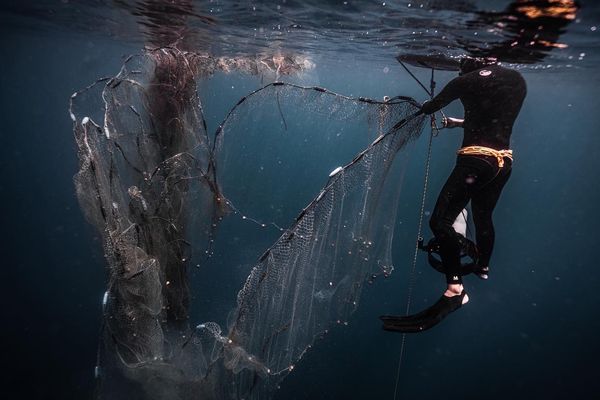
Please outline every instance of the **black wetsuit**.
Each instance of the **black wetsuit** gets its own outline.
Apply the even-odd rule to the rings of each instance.
[[[464,155],[459,155],[455,167],[441,191],[430,221],[430,226],[440,245],[440,254],[446,273],[447,283],[461,283],[460,264],[460,252],[466,240],[451,227],[458,215],[470,200],[476,231],[476,240],[479,253],[478,264],[482,267],[487,267],[492,253],[494,242],[494,229],[492,219],[492,213],[504,186],[510,176],[512,164],[508,158],[504,159],[504,168],[499,168],[496,157]],[[496,65],[491,65],[462,75],[450,81],[436,97],[423,105],[422,112],[430,114],[440,109],[456,99],[460,99],[465,109],[463,146],[483,146],[499,150],[509,149],[510,139],[514,122],[520,110],[526,94],[526,83],[519,72]]]

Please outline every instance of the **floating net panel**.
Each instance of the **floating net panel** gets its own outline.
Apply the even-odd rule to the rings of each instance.
[[[318,89],[275,85],[262,90],[280,91],[280,97],[294,97],[301,101],[310,98],[313,104],[322,104],[321,112],[328,107],[333,111],[328,120],[354,121],[362,119],[366,123],[363,138],[375,137],[378,131],[384,133],[349,163],[332,171],[325,186],[274,244],[260,258],[238,295],[238,307],[232,315],[229,338],[233,343],[223,351],[225,359],[233,370],[247,368],[239,377],[239,398],[260,398],[260,394],[273,389],[320,336],[337,324],[346,324],[350,314],[357,306],[363,285],[375,275],[389,275],[392,271],[391,248],[396,212],[404,166],[405,152],[400,152],[419,135],[422,129],[423,117],[410,117],[417,109],[413,101],[400,99],[384,104],[364,99],[349,99]],[[330,150],[326,142],[331,131],[325,130],[319,134],[326,153]],[[257,386],[256,374],[266,375]],[[239,348],[244,350],[245,360],[239,355]],[[230,355],[228,348],[235,349]]]
[[[130,58],[116,77],[103,79],[71,97],[71,110],[81,169],[75,177],[78,198],[88,220],[98,228],[103,240],[110,278],[104,302],[104,336],[99,359],[100,397],[110,399],[268,399],[279,382],[314,343],[333,326],[345,323],[357,305],[364,282],[379,274],[387,275],[392,272],[391,245],[407,146],[421,134],[424,117],[415,115],[419,105],[411,99],[399,97],[386,102],[342,96],[321,88],[274,83],[257,90],[238,102],[209,141],[196,88],[198,78],[203,76],[201,57],[165,48]],[[188,268],[193,257],[195,265],[203,265],[213,250],[216,228],[227,220],[249,221],[259,230],[269,227],[274,243],[258,238],[228,250],[237,253],[249,245],[261,250],[248,263],[255,264],[237,296],[237,306],[231,311],[226,329],[211,321],[190,328],[190,297],[205,295],[190,284]]]

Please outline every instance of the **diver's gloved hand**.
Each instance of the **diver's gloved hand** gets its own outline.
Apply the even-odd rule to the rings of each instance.
[[[444,115],[442,117],[442,128],[445,128],[450,129],[458,127],[462,127],[463,125],[464,120],[456,118],[448,117]]]

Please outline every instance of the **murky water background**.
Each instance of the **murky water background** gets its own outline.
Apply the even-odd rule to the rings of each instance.
[[[558,33],[551,45],[536,43],[534,51],[519,64],[530,91],[514,130],[513,143],[516,158],[513,175],[495,212],[497,240],[490,281],[467,280],[471,303],[435,330],[409,337],[399,381],[399,398],[528,399],[590,398],[600,391],[598,359],[600,348],[596,339],[599,276],[595,267],[600,189],[596,172],[599,168],[598,31],[600,13],[597,5],[584,1],[574,17],[552,25]],[[114,75],[127,55],[138,52],[165,20],[172,27],[173,15],[164,12],[148,16],[154,2],[94,2],[80,3],[43,1],[33,3],[9,2],[0,6],[2,61],[0,65],[0,190],[2,205],[2,269],[4,320],[2,334],[6,371],[2,376],[4,392],[11,398],[46,399],[92,399],[105,276],[101,244],[95,231],[84,220],[74,195],[72,177],[78,167],[67,105],[69,95],[102,76]],[[299,54],[310,59],[316,68],[281,80],[326,87],[341,93],[372,97],[401,94],[425,101],[426,95],[393,59],[401,52],[427,53],[432,49],[458,55],[466,48],[484,52],[489,42],[502,44],[519,38],[503,19],[510,2],[430,1],[426,2],[286,2],[194,2],[184,25],[191,31],[185,44],[189,49],[221,56]],[[382,313],[404,309],[411,252],[416,231],[426,144],[423,136],[413,155],[404,184],[403,220],[398,221],[394,259],[396,270],[391,277],[368,287],[348,327],[339,328],[314,348],[282,385],[279,399],[392,398],[401,336],[383,332],[376,317]],[[208,123],[214,128],[238,99],[266,82],[267,76],[218,72],[200,84]],[[249,255],[248,264],[214,271],[213,292],[198,286],[195,301],[215,319],[227,312],[254,259]],[[461,132],[447,131],[435,140],[432,173],[427,209],[431,211],[437,194],[451,168]],[[444,280],[421,259],[415,288],[414,309],[422,308],[438,296]],[[436,76],[439,88],[455,75],[443,71]],[[447,114],[460,115],[461,107],[454,103]],[[426,82],[428,71],[414,71]],[[315,176],[317,186],[326,178]]]

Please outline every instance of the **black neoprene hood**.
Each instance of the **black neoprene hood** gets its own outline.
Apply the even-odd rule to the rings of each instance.
[[[498,62],[496,58],[490,57],[477,57],[463,56],[460,61],[460,70],[459,74],[462,75],[485,67],[491,65],[496,65]]]

